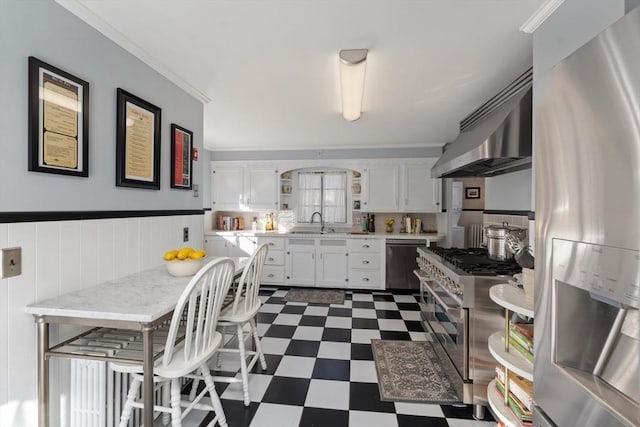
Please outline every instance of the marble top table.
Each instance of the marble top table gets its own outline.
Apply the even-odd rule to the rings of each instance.
[[[165,265],[137,273],[32,304],[26,307],[25,311],[35,317],[37,329],[38,355],[38,393],[39,427],[49,427],[49,357],[56,355],[50,351],[49,334],[49,323],[59,323],[138,330],[142,331],[144,354],[144,373],[147,378],[151,378],[153,374],[154,355],[153,348],[153,330],[162,322],[170,318],[179,298],[192,277],[178,277],[170,276]],[[153,381],[144,381],[144,425],[153,425]],[[248,258],[244,257],[231,257],[235,264],[235,278],[241,275]]]

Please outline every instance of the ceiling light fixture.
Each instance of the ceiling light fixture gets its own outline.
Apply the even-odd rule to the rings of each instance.
[[[342,105],[342,113],[345,120],[354,121],[361,117],[362,105],[366,66],[366,62],[368,51],[367,49],[353,49],[349,50],[341,50],[339,56]]]
[[[520,32],[521,31],[528,34],[531,34],[548,18],[565,0],[546,0],[528,19],[520,28]]]

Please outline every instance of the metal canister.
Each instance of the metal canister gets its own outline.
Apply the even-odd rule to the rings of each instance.
[[[507,243],[507,236],[512,233],[518,237],[524,237],[525,230],[509,226],[507,222],[503,222],[502,226],[493,225],[485,227],[485,231],[487,240],[488,257],[491,259],[501,261],[511,260],[515,257],[513,252]]]

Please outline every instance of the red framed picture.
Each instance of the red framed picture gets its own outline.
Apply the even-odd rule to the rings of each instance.
[[[192,154],[193,144],[193,133],[190,131],[176,124],[171,124],[171,188],[192,190],[192,174],[193,158]]]

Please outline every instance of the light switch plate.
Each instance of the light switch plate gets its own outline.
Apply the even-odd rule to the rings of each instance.
[[[22,272],[21,251],[21,247],[14,247],[10,248],[4,248],[1,250],[0,277],[2,279],[17,276],[21,274]]]
[[[199,197],[199,186],[197,184],[193,184],[192,188],[193,190],[193,197]]]
[[[184,227],[183,230],[183,242],[188,242],[189,240],[189,229],[188,227]]]

